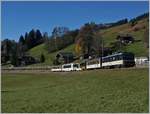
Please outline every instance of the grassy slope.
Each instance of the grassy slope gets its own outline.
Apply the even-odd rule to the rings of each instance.
[[[36,74],[2,74],[2,112],[148,112],[148,69],[116,69],[110,70],[100,70],[77,72],[73,72],[69,73],[65,72],[59,73],[54,73],[42,74],[38,73]]]
[[[108,29],[102,30],[100,32],[104,38],[105,46],[109,46],[111,42],[114,42],[116,37],[118,34],[119,33],[130,33],[135,39],[136,40],[141,40],[140,42],[136,42],[133,44],[131,44],[126,47],[126,51],[129,51],[134,53],[136,57],[137,56],[144,56],[148,55],[147,52],[148,54],[148,49],[145,48],[143,39],[144,35],[144,30],[146,29],[141,29],[137,31],[136,32],[132,30],[131,26],[129,24],[126,24],[122,25],[114,27]],[[39,58],[41,53],[43,53],[45,55],[46,59],[45,63],[35,64],[38,65],[51,65],[55,55],[56,55],[57,52],[51,53],[49,54],[44,48],[44,44],[42,44],[40,45],[35,47],[30,50],[29,52],[32,56],[37,57]],[[148,26],[148,22],[147,19],[142,19],[144,20],[139,21],[137,25],[135,26]],[[62,51],[71,51],[74,52],[75,45],[71,45],[67,47]],[[59,50],[61,51],[63,50]]]
[[[100,31],[100,32],[102,35],[104,39],[106,47],[107,46],[109,46],[111,42],[115,41],[116,36],[120,33],[127,33],[132,35],[135,39],[136,40],[141,40],[140,42],[136,42],[127,46],[126,48],[126,52],[127,51],[133,52],[136,56],[145,56],[149,54],[147,54],[148,50],[148,49],[145,48],[144,41],[144,34],[145,28],[141,29],[140,29],[137,31],[133,31],[132,27],[128,24],[123,24],[125,25],[122,25],[114,27],[104,30]],[[138,22],[139,23],[135,26],[143,26],[148,27],[148,23],[147,19],[148,18],[144,19]]]
[[[47,53],[49,52],[45,50],[45,48],[44,44],[42,44],[33,48],[29,51],[30,55],[31,55],[37,58],[40,58],[41,53],[43,53],[46,59],[45,63],[35,64],[36,65],[51,65],[55,57],[56,53],[57,53],[59,52]],[[63,51],[66,52],[64,51],[69,52],[74,52],[75,45],[73,44],[59,51]]]

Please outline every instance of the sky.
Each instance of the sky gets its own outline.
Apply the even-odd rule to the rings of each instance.
[[[46,2],[40,1],[33,1],[35,2],[27,1],[3,1],[1,4],[1,16],[2,32],[1,37],[2,35],[2,40],[6,38],[11,39],[18,41],[20,36],[25,34],[25,32],[29,32],[32,29],[38,29],[42,32],[40,33],[47,32],[49,36],[51,33],[54,27],[59,26],[63,26],[67,27],[71,30],[79,28],[87,22],[104,23],[114,22],[121,19],[126,18],[130,19],[144,13],[149,11],[149,6],[148,1],[116,1],[117,2],[111,1],[94,1],[96,2],[90,1],[86,2],[76,1],[77,2],[69,1],[64,2],[52,1],[44,1]]]

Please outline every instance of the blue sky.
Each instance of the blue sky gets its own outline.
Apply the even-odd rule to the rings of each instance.
[[[97,23],[103,23],[112,22],[116,21],[120,19],[126,18],[130,19],[143,13],[148,12],[149,8],[148,3],[148,1],[138,1],[130,2],[132,1],[116,2],[112,2],[108,1],[104,2],[100,1],[94,2],[91,1],[85,2],[78,1],[74,2],[69,1],[65,2],[54,2],[50,1],[44,2],[34,2],[28,1],[24,2],[14,1],[13,2],[9,1],[2,2],[1,6],[2,10],[1,15],[2,15],[1,20],[2,18],[2,39],[6,38],[13,39],[17,41],[18,41],[19,37],[32,29],[38,29],[42,32],[48,32],[49,36],[55,26],[65,26],[69,28],[69,29],[73,29],[80,28],[84,23],[93,21]]]

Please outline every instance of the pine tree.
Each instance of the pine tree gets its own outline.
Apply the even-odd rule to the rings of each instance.
[[[40,60],[42,63],[45,62],[45,58],[44,54],[41,54]]]
[[[25,40],[23,36],[21,35],[19,39],[19,43],[23,45],[25,44]]]
[[[40,30],[36,30],[36,44],[34,45],[37,45],[43,43],[44,41],[41,33]]]

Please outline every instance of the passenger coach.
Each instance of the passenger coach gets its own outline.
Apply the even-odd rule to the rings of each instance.
[[[80,71],[81,70],[80,65],[79,63],[71,63],[67,64],[64,64],[60,66],[55,66],[50,70],[54,72],[68,71]]]
[[[80,65],[79,63],[68,63],[70,64],[66,64],[62,65],[62,71],[80,71],[81,70]]]
[[[134,58],[134,54],[133,53],[125,52],[123,53],[119,53],[107,56],[102,58],[102,67],[105,67],[103,68],[108,67],[112,68],[115,67],[133,67],[135,64]]]
[[[90,69],[103,68],[109,68],[120,67],[118,68],[123,67],[133,67],[135,64],[134,58],[134,54],[133,53],[125,52],[123,53],[118,53],[114,54],[104,57],[102,57],[102,62],[100,58],[98,58],[91,60],[87,61],[86,65],[86,69]]]
[[[86,62],[86,69],[96,69],[101,68],[101,64],[99,63],[101,63],[100,58],[95,58],[97,59],[90,60]]]

